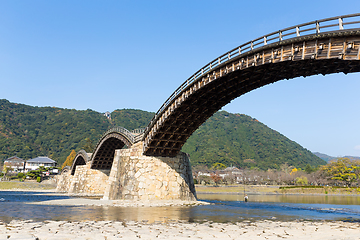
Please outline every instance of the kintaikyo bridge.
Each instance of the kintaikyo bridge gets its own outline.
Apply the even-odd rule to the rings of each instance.
[[[314,21],[283,29],[260,37],[235,48],[213,60],[200,69],[183,83],[165,102],[156,113],[146,129],[129,131],[121,127],[110,129],[102,136],[92,154],[86,152],[82,150],[78,152],[71,167],[64,169],[59,178],[57,190],[75,193],[102,194],[104,199],[130,199],[137,200],[170,199],[195,200],[196,196],[188,155],[180,151],[185,142],[197,128],[216,112],[232,100],[259,87],[281,80],[320,74],[324,75],[342,72],[346,74],[360,71],[360,13],[349,15],[341,16]]]

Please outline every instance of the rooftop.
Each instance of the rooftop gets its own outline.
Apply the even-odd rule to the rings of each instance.
[[[45,157],[39,156],[39,157],[28,160],[27,159],[27,163],[35,162],[39,163],[37,162],[46,163],[55,163],[55,161],[47,157]]]
[[[26,161],[16,156],[13,156],[5,160],[4,161],[4,162],[9,161],[11,161],[24,162]]]

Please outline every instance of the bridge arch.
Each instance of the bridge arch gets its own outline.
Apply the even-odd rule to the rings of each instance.
[[[185,142],[197,128],[216,112],[232,100],[259,87],[282,80],[321,74],[360,72],[360,14],[352,14],[305,23],[268,34],[248,42],[218,57],[199,70],[182,84],[165,102],[157,112],[146,129],[143,137],[144,145],[144,154],[152,156],[176,156]]]
[[[97,169],[110,170],[112,166],[114,155],[116,149],[121,149],[126,145],[129,149],[134,142],[135,138],[133,134],[125,128],[121,127],[110,128],[107,132],[105,132],[97,144],[91,158],[91,169]]]
[[[68,173],[71,169],[71,167],[69,166],[65,166],[62,170],[60,174],[63,175]]]
[[[75,174],[76,166],[81,165],[86,165],[86,163],[90,161],[91,154],[88,153],[84,150],[80,150],[75,157],[72,165],[70,169],[71,169],[71,175],[73,175]]]

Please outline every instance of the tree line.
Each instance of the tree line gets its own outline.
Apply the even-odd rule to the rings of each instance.
[[[130,130],[146,127],[155,113],[131,109],[118,109],[112,112],[110,120],[101,113],[89,109],[85,110],[66,109],[51,107],[34,107],[22,104],[17,104],[4,100],[0,100],[0,161],[15,155],[25,160],[39,156],[47,156],[56,161],[60,167],[73,149],[76,153],[82,149],[91,152],[103,133],[108,129],[115,126],[121,126]],[[207,120],[188,140],[183,147],[182,151],[190,154],[190,161],[193,166],[202,165],[210,167],[216,162],[220,162],[228,166],[233,165],[241,168],[278,169],[286,162],[292,166],[303,168],[308,164],[312,166],[318,166],[327,163],[321,159],[291,140],[253,118],[242,114],[232,114],[224,111],[220,111]]]
[[[325,165],[314,167],[308,164],[303,169],[288,165],[287,162],[281,165],[280,169],[274,169],[262,170],[258,168],[246,168],[233,170],[233,168],[227,169],[225,165],[220,163],[216,163],[210,168],[204,165],[199,165],[194,167],[193,170],[195,182],[199,184],[227,184],[268,185],[288,185],[311,186],[327,186],[350,187],[360,187],[360,160],[352,160],[348,158],[338,158]]]

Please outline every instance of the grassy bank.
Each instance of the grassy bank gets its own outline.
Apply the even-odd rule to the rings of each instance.
[[[45,182],[39,183],[35,181],[27,181],[23,182],[17,181],[1,181],[0,184],[0,190],[10,190],[14,189],[19,190],[55,190],[56,186],[54,183],[47,183]]]
[[[225,193],[234,194],[243,194],[245,189],[246,194],[324,194],[333,195],[337,194],[346,195],[360,195],[360,188],[335,187],[325,186],[327,187],[319,186],[315,187],[311,186],[273,186],[251,185],[236,185],[226,186],[222,185],[218,186],[210,186],[196,185],[196,189],[197,193],[208,193],[227,194]]]
[[[220,193],[218,194],[226,193],[237,194],[235,193],[243,194],[245,189],[246,194],[247,193],[260,193],[264,194],[279,193],[279,186],[268,186],[248,185],[245,186],[241,185],[231,185],[223,186],[225,185],[214,186],[210,186],[196,185],[196,189],[197,193]]]

